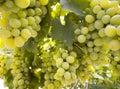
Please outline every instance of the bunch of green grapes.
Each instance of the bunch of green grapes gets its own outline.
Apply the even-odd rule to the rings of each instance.
[[[29,71],[29,65],[27,61],[27,57],[22,56],[22,53],[19,51],[20,52],[16,51],[19,53],[15,54],[15,55],[13,59],[12,60],[11,65],[10,63],[11,73],[13,77],[13,89],[25,89],[29,88],[30,81],[29,78],[30,80]]]
[[[22,47],[25,43],[30,37],[36,37],[41,28],[40,24],[42,20],[42,19],[45,15],[47,13],[47,9],[45,5],[49,4],[48,3],[48,0],[21,0],[23,1],[15,0],[6,0],[1,7],[2,14],[1,18],[2,22],[1,20],[0,24],[4,24],[2,26],[2,30],[0,30],[0,37],[5,38],[6,38],[6,39],[5,43],[7,48],[9,48]],[[8,15],[6,17],[4,14],[4,13]]]
[[[40,71],[43,75],[44,73],[44,79],[41,79],[41,80],[43,84],[43,86],[40,86],[44,89],[60,89],[64,87],[69,86],[74,83],[77,79],[77,70],[79,66],[79,60],[77,58],[77,53],[74,51],[69,51],[65,49],[61,48],[57,48],[56,45],[52,39],[51,41],[45,42],[45,43],[42,47],[38,47],[39,50],[38,51],[37,57],[33,63],[34,65],[38,66],[39,69],[40,67]],[[42,50],[42,54],[41,52]]]
[[[94,73],[97,68],[108,64],[111,62],[111,57],[110,59],[109,53],[111,56],[114,52],[119,51],[120,51],[120,43],[119,36],[120,28],[119,30],[120,20],[120,12],[119,3],[118,1],[102,0],[92,0],[90,1],[90,5],[91,5],[89,9],[91,12],[92,13],[88,13],[86,9],[86,14],[84,19],[86,24],[75,30],[74,33],[76,36],[76,42],[77,42],[80,49],[80,50],[84,51],[84,55],[81,58],[80,67],[82,67],[79,71],[78,69],[78,74],[81,80],[88,81],[89,81],[90,78],[89,77]],[[90,74],[92,74],[87,76],[88,72]]]
[[[1,79],[2,77],[6,72],[6,61],[8,56],[6,55],[7,56],[3,55],[0,54],[0,75]]]

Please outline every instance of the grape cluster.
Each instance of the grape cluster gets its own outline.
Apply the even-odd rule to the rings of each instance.
[[[90,3],[91,7],[87,9],[86,10],[86,14],[84,19],[86,24],[75,30],[74,33],[76,36],[76,38],[75,38],[82,50],[84,51],[85,55],[81,57],[80,68],[81,66],[84,67],[80,69],[80,72],[78,69],[78,74],[80,77],[80,79],[87,81],[89,80],[90,75],[87,76],[86,74],[88,73],[92,74],[95,72],[96,66],[106,65],[106,64],[110,63],[111,59],[109,55],[109,54],[113,55],[111,54],[118,51],[119,53],[120,51],[120,39],[119,41],[120,31],[119,27],[120,23],[119,21],[120,17],[120,12],[119,3],[118,1],[102,0],[91,0]],[[90,12],[90,13],[88,12],[89,10]],[[84,74],[83,72],[84,70]]]
[[[40,49],[40,47],[38,47],[39,49],[38,54],[38,58],[33,61],[33,64],[38,66],[38,68],[42,69],[40,70],[41,74],[44,74],[44,79],[41,79],[41,80],[43,84],[43,86],[40,86],[44,89],[60,89],[66,86],[70,86],[71,84],[75,83],[75,82],[77,79],[77,70],[79,66],[79,60],[77,58],[77,53],[74,51],[69,51],[65,49],[61,48],[53,48],[53,52],[51,48],[51,50],[48,50],[52,47],[49,45],[54,45],[49,43],[51,42],[47,42],[50,44],[44,44],[45,48],[43,47],[44,52],[43,50],[42,54],[39,52],[43,49]]]
[[[4,55],[0,55],[0,77],[3,78],[1,77],[5,74],[6,70],[6,64],[7,54],[6,56]]]
[[[44,6],[48,4],[48,0],[43,1],[39,0],[21,0],[23,1],[15,0],[6,0],[3,4],[0,9],[2,13],[1,16],[1,20],[0,22],[2,30],[1,28],[0,33],[0,37],[6,38],[6,42],[5,43],[7,48],[9,48],[22,47],[25,43],[30,37],[36,37],[41,28],[40,23],[42,20],[42,19],[47,12],[47,8]]]
[[[12,60],[12,62],[10,66],[11,70],[11,73],[13,77],[13,89],[25,89],[29,88],[30,81],[28,80],[30,79],[29,74],[29,66],[27,65],[29,65],[27,61],[27,58],[23,57],[21,56],[23,55],[18,55],[18,52],[16,56],[15,54],[15,56]]]

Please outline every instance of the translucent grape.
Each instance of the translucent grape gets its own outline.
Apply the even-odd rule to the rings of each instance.
[[[93,7],[93,11],[96,15],[101,9],[102,8],[98,5],[97,5]]]
[[[94,31],[95,29],[93,22],[92,24],[89,24],[88,27],[89,31]]]
[[[3,38],[7,38],[11,37],[11,32],[8,30],[3,29],[1,30],[0,31],[0,37]]]
[[[66,69],[65,70],[69,69],[69,63],[65,62],[62,63],[62,68]]]
[[[61,58],[59,58],[55,60],[56,62],[57,67],[58,66],[62,65],[63,61],[63,59]]]
[[[29,39],[31,37],[31,33],[29,29],[23,29],[21,32],[21,36],[26,39]]]
[[[112,51],[116,51],[120,49],[120,41],[118,40],[111,40],[109,43],[109,49],[114,50]]]
[[[10,8],[14,6],[14,5],[13,1],[9,0],[10,1],[6,1],[5,4],[6,6]]]
[[[69,72],[65,72],[64,74],[64,78],[67,80],[71,79],[71,73]]]
[[[111,24],[116,25],[120,25],[120,15],[115,15],[111,17],[110,22]]]
[[[103,20],[101,21],[105,24],[108,24],[110,21],[110,16],[108,15],[104,15],[101,20]]]
[[[20,34],[20,30],[18,29],[13,29],[12,31],[12,35],[15,37],[19,36]]]
[[[93,41],[89,41],[87,44],[88,47],[93,47],[94,45]]]
[[[77,35],[81,34],[80,33],[80,29],[78,28],[73,32]]]
[[[109,37],[112,37],[116,35],[116,27],[111,25],[108,25],[105,29],[105,35]]]
[[[42,15],[42,11],[41,8],[35,8],[35,15],[40,16]]]
[[[8,38],[10,39],[6,39],[5,44],[6,48],[10,49],[14,49],[15,48],[14,39],[12,38]]]
[[[86,37],[83,35],[79,35],[77,39],[79,43],[84,43],[86,41]]]
[[[21,8],[27,8],[30,4],[30,0],[20,0],[22,1],[18,0],[14,0],[16,5]]]
[[[34,7],[36,3],[36,0],[30,0],[30,5],[28,6],[33,7]]]
[[[100,2],[99,3],[102,8],[106,8],[110,5],[109,4],[108,0],[100,0]]]
[[[110,16],[112,16],[116,14],[117,13],[117,9],[115,8],[109,8],[106,10],[106,14]]]
[[[83,27],[81,30],[81,34],[85,35],[85,34],[89,33],[87,32],[89,31],[87,27]]]
[[[34,16],[36,24],[37,23],[38,24],[42,21],[41,17],[37,16]]]
[[[25,39],[23,37],[19,36],[14,38],[14,42],[15,46],[20,47],[22,47],[25,43]]]
[[[34,17],[31,17],[31,16],[27,18],[28,22],[29,25],[33,25],[35,22],[35,21]]]
[[[94,40],[94,45],[97,46],[102,46],[103,44],[103,40],[99,38]]]
[[[40,4],[43,5],[47,5],[49,1],[50,0],[39,0]]]
[[[34,16],[35,14],[35,13],[34,9],[28,9],[27,12],[28,16]]]
[[[120,35],[120,26],[119,26],[116,28],[116,32],[119,37]]]
[[[21,10],[16,14],[21,18],[25,18],[27,15],[26,11],[22,10]]]
[[[86,15],[85,17],[85,21],[89,23],[93,23],[95,19],[92,15]]]
[[[66,61],[69,63],[73,63],[75,60],[76,59],[72,56],[67,56]]]
[[[59,76],[63,76],[65,71],[63,68],[58,68],[57,73]]]
[[[101,20],[96,20],[94,24],[94,26],[96,29],[100,29],[103,28],[104,25]]]
[[[90,58],[93,60],[97,60],[98,56],[99,55],[95,52],[91,52],[93,53],[90,53]]]
[[[14,28],[18,28],[21,27],[21,23],[20,20],[13,18],[11,18],[9,22],[10,26]]]
[[[28,20],[24,18],[21,18],[20,20],[22,28],[23,27],[29,26],[28,25]]]
[[[106,29],[103,28],[101,29],[100,29],[98,33],[100,37],[104,37],[105,35],[105,31],[104,30]]]
[[[105,12],[106,11],[102,10],[98,12],[97,15],[97,19],[101,19],[105,14]]]

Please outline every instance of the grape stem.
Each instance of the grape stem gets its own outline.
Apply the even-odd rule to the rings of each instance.
[[[88,54],[84,51],[84,49],[80,47],[77,43],[73,43],[73,45],[80,49],[84,54]]]
[[[79,82],[79,79],[77,79],[74,84],[71,88],[72,89],[77,89],[77,86]]]

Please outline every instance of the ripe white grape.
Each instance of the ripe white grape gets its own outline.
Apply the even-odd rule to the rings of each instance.
[[[94,45],[97,46],[102,46],[103,44],[104,43],[102,39],[99,38],[94,40]]]
[[[14,5],[13,1],[9,0],[10,1],[6,1],[5,4],[8,8],[10,8],[14,6]]]
[[[15,18],[11,18],[9,22],[10,26],[14,28],[18,28],[21,27],[21,23],[20,20],[19,20]]]
[[[25,39],[23,37],[19,36],[14,38],[14,42],[15,46],[20,47],[22,47],[25,43]]]
[[[66,61],[69,63],[73,63],[75,60],[76,59],[72,56],[67,56]]]
[[[35,14],[35,13],[34,9],[28,9],[27,12],[28,16],[34,16]]]
[[[15,37],[19,36],[20,34],[20,30],[18,29],[13,29],[12,31],[12,35]]]
[[[36,24],[37,23],[38,24],[42,21],[41,17],[37,16],[34,16]]]
[[[27,8],[30,4],[30,0],[20,0],[22,1],[18,0],[14,0],[15,3],[18,7],[23,8]]]
[[[35,22],[35,21],[34,17],[31,17],[31,16],[27,18],[28,22],[29,25],[33,25]]]
[[[23,27],[29,26],[28,25],[28,20],[24,18],[21,18],[20,20],[22,28]]]
[[[96,15],[101,9],[102,8],[98,5],[97,5],[93,7],[93,11]]]
[[[73,32],[77,35],[81,34],[80,33],[80,29],[78,28]]]
[[[66,59],[66,58],[68,55],[68,53],[64,52],[62,54],[62,58],[65,59]]]
[[[120,15],[115,15],[111,17],[110,22],[112,25],[120,25]]]
[[[120,35],[120,26],[119,26],[116,28],[116,32],[119,37]]]
[[[57,73],[59,76],[63,76],[65,72],[66,71],[62,68],[58,68]]]
[[[88,29],[87,27],[82,27],[81,32],[81,34],[85,35],[86,34],[87,34],[89,30]]]
[[[12,38],[8,38],[10,39],[6,39],[5,44],[6,48],[10,49],[14,49],[15,48],[14,39]]]
[[[21,11],[18,11],[17,15],[21,18],[25,18],[27,16],[27,12],[23,10],[19,10]]]
[[[48,88],[46,89],[54,89],[54,84],[50,83],[49,85],[48,83]]]
[[[94,24],[94,26],[96,29],[100,29],[103,28],[104,25],[101,20],[96,20]]]
[[[50,0],[39,0],[40,4],[43,5],[47,5],[49,1]]]
[[[85,17],[85,21],[88,23],[93,23],[95,19],[92,15],[86,15]]]
[[[47,8],[43,6],[42,8],[41,6],[42,11],[42,15],[46,15],[47,13]]]
[[[97,19],[100,19],[107,13],[103,10],[102,10],[98,12],[97,15]]]
[[[88,25],[89,32],[90,31],[94,31],[95,29],[94,24],[92,23]]]
[[[69,69],[69,63],[65,62],[62,63],[62,68],[66,69],[65,70]]]
[[[100,0],[100,2],[99,3],[102,8],[107,8],[109,5],[109,1],[107,0]]]
[[[28,6],[33,7],[34,7],[36,3],[36,0],[30,0],[30,5]]]
[[[105,31],[104,30],[106,29],[103,28],[101,29],[100,29],[98,33],[100,37],[104,37],[105,35]]]
[[[108,15],[104,15],[101,20],[103,20],[101,21],[105,24],[108,24],[110,21],[110,16]]]
[[[41,8],[35,8],[35,15],[40,16],[42,15],[42,11]]]
[[[34,30],[33,29],[29,29],[31,33],[31,37],[36,37],[38,33]]]
[[[0,37],[3,38],[7,38],[11,37],[11,32],[8,30],[3,29],[1,30],[0,31]]]
[[[83,35],[79,35],[77,39],[79,43],[84,43],[86,41],[86,37]]]
[[[56,61],[56,65],[58,66],[62,65],[63,61],[63,59],[62,58],[58,58],[54,61]]]
[[[93,41],[89,41],[87,44],[88,47],[93,47],[94,45]]]
[[[118,40],[111,40],[109,43],[109,49],[114,50],[112,51],[116,51],[120,49],[120,41]]]
[[[75,58],[77,57],[77,53],[75,51],[71,51],[70,54],[72,56]]]
[[[116,35],[116,27],[111,25],[108,25],[105,29],[105,35],[109,37],[112,37]]]
[[[106,14],[110,16],[114,16],[117,12],[117,9],[113,7],[114,8],[109,8],[106,10]]]
[[[93,53],[90,53],[90,58],[93,60],[97,60],[98,56],[99,55],[95,52],[91,52]]]
[[[31,37],[31,33],[29,29],[23,29],[21,32],[21,36],[26,39],[29,39]]]
[[[71,73],[69,72],[65,72],[64,74],[64,78],[67,80],[71,79]]]

